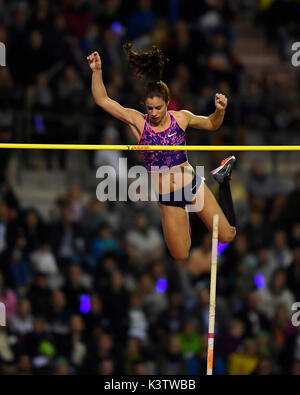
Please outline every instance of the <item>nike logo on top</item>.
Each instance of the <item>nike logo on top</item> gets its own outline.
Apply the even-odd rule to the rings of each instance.
[[[167,137],[171,137],[176,134],[176,132],[172,134],[167,135],[169,136]]]

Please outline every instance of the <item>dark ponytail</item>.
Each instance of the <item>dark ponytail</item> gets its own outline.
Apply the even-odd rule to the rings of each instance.
[[[151,98],[155,96],[161,97],[168,104],[170,100],[170,92],[168,86],[161,79],[166,61],[168,60],[160,49],[156,46],[152,46],[149,51],[137,52],[132,49],[132,44],[128,43],[124,45],[124,48],[127,53],[129,62],[131,66],[136,77],[140,78],[144,76],[147,82],[144,89],[143,98],[144,103],[147,98]]]

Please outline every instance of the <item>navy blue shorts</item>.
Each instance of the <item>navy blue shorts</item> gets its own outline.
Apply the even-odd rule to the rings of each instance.
[[[168,206],[173,206],[185,208],[186,205],[192,203],[200,186],[202,181],[202,178],[196,171],[193,180],[188,184],[184,187],[178,190],[165,194],[156,194],[159,203]]]

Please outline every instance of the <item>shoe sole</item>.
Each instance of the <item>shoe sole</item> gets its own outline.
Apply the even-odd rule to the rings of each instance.
[[[229,161],[232,159],[236,159],[234,158],[236,157],[232,156],[230,157],[229,157],[227,161],[222,165],[218,167],[212,171],[211,172],[212,175],[217,174],[215,173],[219,172],[219,170],[223,169],[226,165],[229,166],[229,168],[231,167],[231,163],[228,164],[228,160]],[[227,172],[228,168],[227,166],[226,170]]]

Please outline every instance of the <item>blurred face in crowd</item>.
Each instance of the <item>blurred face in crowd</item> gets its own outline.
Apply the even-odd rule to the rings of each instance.
[[[71,186],[68,192],[68,197],[70,202],[72,202],[77,201],[80,197],[80,190],[78,186],[79,185],[74,185],[72,186]]]
[[[72,220],[72,215],[71,210],[69,206],[64,205],[61,209],[61,217],[63,222],[66,223],[70,223]]]
[[[83,4],[86,0],[75,0],[73,1],[76,6],[79,6]]]
[[[91,203],[90,207],[90,211],[93,213],[105,212],[108,211],[107,208],[107,202],[101,202],[96,199],[94,199]]]
[[[138,2],[140,10],[144,11],[145,12],[150,10],[152,5],[152,0],[139,0],[139,2]]]
[[[106,333],[101,333],[98,339],[98,345],[97,343],[98,349],[98,350],[102,355],[109,352],[111,350],[112,346],[112,340],[110,335]]]
[[[218,84],[217,92],[218,91],[223,93],[221,94],[223,94],[228,97],[229,96],[231,95],[231,89],[230,85],[227,81],[223,80]]]
[[[48,8],[48,0],[38,0],[38,7],[40,11],[43,10],[47,10]]]
[[[266,205],[266,200],[262,198],[257,196],[253,196],[251,199],[251,206],[252,206],[254,210],[263,211],[265,209]]]
[[[105,359],[99,363],[99,374],[102,375],[112,375],[114,372],[114,365],[112,360],[110,359]]]
[[[263,219],[262,213],[257,210],[252,210],[250,214],[249,222],[253,225],[257,225],[261,223]]]
[[[169,295],[169,304],[170,308],[174,308],[177,309],[177,308],[182,306],[182,295],[179,293],[173,293]]]
[[[65,69],[65,79],[68,83],[73,84],[75,81],[77,77],[77,74],[75,69],[71,66],[70,66]]]
[[[136,292],[132,293],[132,294],[130,298],[130,304],[132,308],[137,309],[141,307],[142,301],[141,296]]]
[[[186,323],[184,327],[184,331],[185,335],[189,336],[193,336],[195,334],[196,330],[195,326],[193,322],[190,321]]]
[[[292,368],[292,375],[300,375],[300,361],[295,361]]]
[[[29,356],[25,354],[24,355],[20,355],[17,366],[18,372],[19,374],[23,374],[30,373],[31,369],[31,361]]]
[[[3,375],[15,375],[16,373],[16,366],[15,364],[5,363],[2,366],[1,371]]]
[[[45,327],[45,321],[42,319],[38,317],[36,319],[35,317],[34,324],[34,331],[37,333],[42,333],[44,331]]]
[[[139,285],[140,291],[144,293],[148,293],[152,291],[153,287],[153,282],[151,276],[147,275],[149,274],[145,274],[140,277]]]
[[[94,295],[91,298],[91,311],[94,312],[98,312],[102,310],[102,301],[98,296]]]
[[[133,338],[129,338],[126,345],[126,350],[128,354],[134,355],[138,354],[139,350],[139,343],[137,339]]]
[[[20,9],[18,9],[13,15],[14,23],[19,26],[21,26],[25,24],[26,22],[26,16],[24,11]]]
[[[34,49],[39,49],[42,45],[42,40],[43,42],[42,36],[39,31],[33,31],[30,37],[31,44]]]
[[[0,28],[0,41],[4,43],[8,42],[7,41],[7,34],[6,30],[2,25]],[[6,68],[5,69],[4,66],[1,70],[0,74],[2,74],[2,69],[5,70]],[[8,70],[5,71],[8,72]],[[0,4],[1,6],[1,1]]]
[[[211,236],[209,234],[205,234],[203,238],[202,245],[202,246],[205,251],[210,251],[211,249]]]
[[[252,167],[252,174],[253,174],[255,178],[259,179],[263,179],[265,176],[265,171],[262,164],[258,163],[255,163]]]
[[[300,246],[298,246],[293,249],[293,253],[294,263],[300,264]]]
[[[203,288],[199,290],[198,291],[198,298],[200,305],[204,307],[208,305],[209,303],[209,298],[210,298],[208,289],[207,288]]]
[[[183,86],[183,88],[188,84],[189,84],[191,78],[191,74],[188,67],[183,63],[181,63],[176,67],[176,71],[175,78],[176,78],[182,82]]]
[[[25,237],[21,236],[20,236],[16,238],[16,242],[15,244],[16,248],[21,249],[25,248],[25,247],[27,243],[27,241]]]
[[[48,85],[48,78],[46,74],[47,73],[41,73],[37,75],[37,84],[41,87],[47,87]]]
[[[112,237],[111,230],[109,227],[102,227],[99,231],[99,237],[104,240],[106,239],[110,239]]]
[[[69,366],[66,360],[62,360],[57,363],[57,366],[55,372],[56,375],[68,375],[69,373]]]
[[[171,336],[169,339],[167,347],[169,352],[172,354],[178,354],[180,351],[180,346],[178,338],[174,335],[175,336]]]
[[[111,284],[113,289],[116,290],[120,290],[123,284],[123,277],[121,273],[117,270],[113,272],[111,276]]]
[[[173,79],[170,83],[170,89],[172,93],[172,98],[175,99],[179,100],[181,96],[182,88],[182,82],[177,79]]]
[[[107,46],[112,45],[115,40],[115,35],[112,29],[110,28],[106,28],[103,32],[103,41]],[[108,91],[109,91],[112,86],[108,86]],[[111,92],[108,93],[111,94]]]
[[[259,375],[271,375],[273,370],[272,363],[272,361],[268,358],[262,358],[259,363],[258,369],[257,370]]]
[[[289,312],[284,304],[278,304],[275,310],[274,319],[273,321],[277,323],[279,325],[284,327],[288,324],[289,320]]]
[[[52,305],[57,312],[57,310],[61,310],[64,308],[66,304],[66,300],[65,296],[63,292],[59,290],[57,290],[53,293],[52,300]]]
[[[103,260],[103,264],[104,268],[108,271],[112,271],[115,268],[117,267],[117,263],[115,258],[111,257],[107,257]]]
[[[279,270],[275,275],[272,282],[272,290],[274,293],[278,293],[285,287],[286,283],[286,274],[283,270]]]
[[[285,247],[286,241],[286,236],[284,232],[282,231],[278,231],[280,232],[276,232],[274,238],[274,245],[275,249],[280,250]]]
[[[19,302],[18,311],[20,316],[22,317],[26,317],[26,315],[30,313],[31,309],[31,306],[29,300],[25,299],[24,299]]]
[[[236,339],[239,339],[243,336],[245,328],[244,329],[244,325],[241,321],[235,320],[231,322],[229,329],[229,333],[232,337]]]
[[[45,289],[46,289],[48,285],[47,284],[46,277],[42,275],[38,275],[35,280],[35,282],[38,288]]]
[[[0,293],[1,291],[1,290],[4,286],[4,278],[2,273],[0,271]]]
[[[164,264],[161,262],[158,261],[154,263],[151,270],[151,274],[152,274],[154,278],[158,278],[164,274],[165,270]]]
[[[74,265],[70,267],[69,272],[69,279],[71,283],[76,285],[77,284],[79,283],[82,275],[82,268],[78,265]]]
[[[219,33],[217,33],[214,38],[214,46],[217,48],[223,48],[225,46],[226,40],[223,34]]]
[[[300,191],[300,172],[298,173],[297,174],[295,180],[295,189],[299,191]]]
[[[29,228],[34,228],[36,227],[38,223],[38,219],[37,214],[33,211],[31,211],[27,213],[26,218],[26,222]]]
[[[178,44],[181,46],[187,45],[189,42],[190,37],[188,25],[187,25],[186,21],[182,20],[177,20],[174,24],[174,30],[176,33],[177,44]]]
[[[161,98],[156,96],[151,98],[147,98],[145,102],[147,112],[148,112],[150,118],[150,122],[154,125],[158,125],[163,119],[166,116],[167,112],[167,103]]]
[[[265,248],[263,247],[258,250],[257,249],[257,254],[258,264],[260,265],[264,265],[262,264],[266,263],[267,258],[268,254],[268,250]]]
[[[164,43],[168,36],[168,25],[162,20],[158,20],[155,24],[151,32],[151,40],[155,46],[161,47],[165,44]]]
[[[142,214],[140,215],[138,215],[136,219],[136,223],[137,227],[141,230],[145,230],[147,228],[148,224],[147,218]]]
[[[237,253],[242,255],[243,254],[247,252],[247,240],[245,236],[243,235],[238,235],[234,243],[235,250]]]
[[[58,14],[55,18],[54,22],[56,29],[60,30],[64,30],[66,25],[65,19],[63,15],[62,14]]]
[[[258,302],[258,296],[256,291],[250,291],[246,296],[246,303],[249,310],[256,310]]]
[[[256,341],[253,339],[247,339],[244,344],[244,353],[248,355],[255,355],[257,350],[257,348]]]
[[[0,219],[4,219],[5,220],[7,216],[7,206],[5,202],[1,201],[0,202]]]
[[[71,317],[70,323],[70,327],[72,332],[79,332],[79,333],[83,331],[84,327],[84,323],[82,317],[78,315],[75,315]]]
[[[106,9],[112,13],[116,11],[118,9],[120,2],[120,0],[106,0],[106,5],[105,3]]]
[[[293,225],[292,230],[292,237],[295,239],[299,239],[300,241],[300,223],[297,223]]]
[[[147,375],[148,373],[147,367],[145,363],[141,362],[137,363],[136,362],[134,374],[137,375]]]

